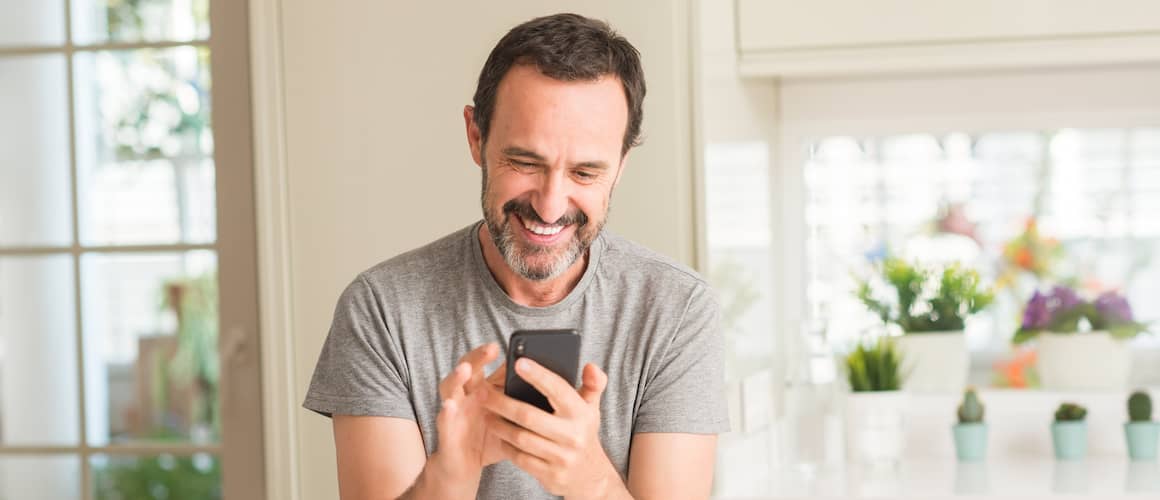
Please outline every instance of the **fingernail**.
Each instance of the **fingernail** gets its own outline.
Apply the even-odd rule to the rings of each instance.
[[[531,369],[530,362],[525,358],[521,358],[516,361],[516,369],[522,371],[526,371]]]

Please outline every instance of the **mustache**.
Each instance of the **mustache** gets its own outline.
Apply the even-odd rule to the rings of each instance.
[[[530,203],[520,200],[510,200],[503,205],[502,210],[505,215],[510,214],[514,214],[525,220],[548,226],[559,225],[570,225],[575,224],[581,227],[589,222],[588,216],[581,211],[574,209],[567,212],[555,221],[551,222],[544,221],[533,208]]]

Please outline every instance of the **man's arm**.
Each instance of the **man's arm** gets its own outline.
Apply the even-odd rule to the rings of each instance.
[[[335,415],[333,419],[333,430],[337,456],[339,489],[341,498],[345,500],[382,500],[398,498],[413,484],[422,471],[427,460],[417,423],[403,418]]]
[[[414,421],[400,418],[384,417],[336,416],[333,424],[338,462],[339,491],[342,500],[373,500],[473,498],[478,488],[478,478],[454,478],[441,463],[438,454],[427,458],[419,429]]]
[[[710,496],[713,477],[717,436],[712,434],[654,433],[636,433],[632,439],[628,476],[628,490],[636,500],[663,499],[706,499]]]

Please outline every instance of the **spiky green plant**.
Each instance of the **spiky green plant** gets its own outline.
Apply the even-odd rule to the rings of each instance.
[[[851,391],[858,392],[892,391],[901,388],[902,375],[901,370],[901,357],[892,343],[884,339],[880,339],[870,345],[860,344],[844,360]]]
[[[1144,391],[1140,390],[1131,394],[1127,403],[1130,422],[1149,422],[1152,418],[1152,402],[1149,394]]]
[[[906,333],[913,333],[963,330],[966,318],[983,310],[993,301],[993,294],[988,287],[983,285],[978,272],[955,264],[944,267],[921,267],[896,258],[892,258],[882,262],[881,277],[892,291],[884,294],[868,280],[860,281],[856,294],[866,307],[885,323],[896,324]]]
[[[1055,413],[1055,422],[1063,422],[1082,421],[1085,419],[1087,411],[1086,408],[1078,404],[1072,403],[1062,403]]]
[[[969,388],[965,391],[962,403],[959,405],[957,413],[959,422],[964,424],[971,423],[982,423],[984,415],[984,406],[979,400],[975,388]]]

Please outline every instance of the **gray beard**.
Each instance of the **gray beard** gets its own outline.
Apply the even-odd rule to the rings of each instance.
[[[506,213],[496,213],[490,209],[487,200],[487,176],[485,163],[482,175],[481,202],[487,228],[493,243],[510,269],[527,280],[541,282],[558,277],[573,265],[589,248],[591,241],[582,241],[582,230],[586,226],[578,225],[568,243],[567,248],[546,264],[533,265],[529,258],[535,256],[550,255],[555,248],[535,246],[528,248],[523,246],[515,232],[524,229],[520,227],[513,227],[512,218]],[[603,226],[603,220],[593,233],[592,240],[598,235]]]

